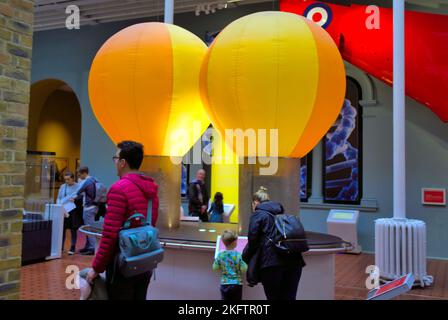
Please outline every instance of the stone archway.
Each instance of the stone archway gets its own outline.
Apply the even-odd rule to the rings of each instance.
[[[29,127],[28,142],[27,146],[29,151],[50,152],[55,153],[55,157],[61,159],[67,159],[68,163],[68,170],[76,172],[77,161],[80,157],[81,129],[81,109],[78,98],[72,89],[65,82],[55,79],[46,79],[34,83],[31,87],[31,94],[29,112]]]

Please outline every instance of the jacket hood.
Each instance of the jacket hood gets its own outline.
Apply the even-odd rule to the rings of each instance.
[[[157,195],[157,192],[158,186],[151,177],[150,177],[143,173],[129,173],[122,177],[122,179],[128,180],[135,184],[142,192],[144,194],[145,198],[149,199],[152,198]]]
[[[256,210],[260,210],[267,211],[274,215],[281,214],[282,214],[284,213],[284,209],[282,205],[280,203],[271,201],[266,201],[257,205]]]

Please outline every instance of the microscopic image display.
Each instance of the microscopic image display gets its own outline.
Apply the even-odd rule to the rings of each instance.
[[[360,138],[360,119],[358,103],[359,99],[358,89],[354,81],[347,80],[347,97],[341,110],[339,117],[324,138],[324,155],[325,159],[324,168],[324,199],[326,202],[347,203],[359,204],[361,197],[361,192],[360,187],[361,183],[360,176],[360,147],[361,143]]]

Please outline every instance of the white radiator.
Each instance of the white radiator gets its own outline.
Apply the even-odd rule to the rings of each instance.
[[[380,278],[387,280],[392,280],[409,273],[413,274],[416,282],[419,282],[422,287],[430,285],[433,281],[433,277],[426,274],[426,226],[424,222],[419,220],[405,219],[392,219],[377,219],[375,222],[375,263],[380,272]]]

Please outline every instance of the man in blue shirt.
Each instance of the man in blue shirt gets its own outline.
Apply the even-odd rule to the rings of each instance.
[[[81,167],[78,171],[78,175],[82,181],[79,187],[76,192],[72,196],[72,200],[73,200],[83,195],[83,220],[86,225],[93,225],[95,221],[95,217],[98,211],[98,206],[95,202],[96,190],[96,178],[89,176],[89,171],[88,167]],[[94,255],[95,251],[96,240],[94,236],[86,236],[86,243],[84,248],[79,251],[81,255]]]

